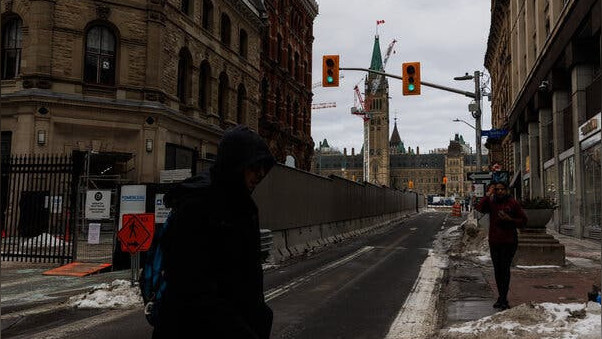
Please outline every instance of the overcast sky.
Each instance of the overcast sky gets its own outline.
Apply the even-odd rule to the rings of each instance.
[[[401,76],[401,63],[406,62],[421,61],[421,80],[474,93],[474,80],[454,81],[454,77],[479,70],[485,72],[484,81],[489,78],[484,66],[484,61],[490,22],[490,0],[422,0],[418,1],[402,0],[319,0],[319,13],[314,22],[313,69],[313,83],[321,82],[322,66],[322,56],[326,54],[340,54],[340,67],[352,67],[369,68],[370,64],[377,20],[385,20],[384,24],[378,25],[382,57],[393,39],[397,42],[386,66],[385,72]],[[475,121],[467,110],[472,99],[463,95],[423,86],[419,96],[403,96],[401,81],[389,77],[390,119],[389,138],[396,118],[400,136],[406,147],[420,147],[420,152],[425,153],[436,148],[447,147],[456,132],[461,134],[474,150],[475,140],[475,130],[461,122],[451,122],[456,118],[463,119],[474,126]],[[336,108],[312,109],[312,134],[316,147],[325,137],[331,147],[360,150],[363,142],[363,123],[360,117],[350,114],[350,109],[354,104],[354,86],[359,83],[363,95],[365,71],[341,71],[343,77],[338,88],[324,88],[320,86],[313,89],[313,103],[336,102]],[[491,128],[490,102],[485,98],[483,102],[483,130]]]

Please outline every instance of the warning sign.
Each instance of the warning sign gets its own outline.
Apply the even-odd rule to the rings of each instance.
[[[118,237],[121,242],[121,250],[133,254],[140,251],[147,251],[150,247],[153,238],[155,221],[154,220],[154,213],[145,213],[143,214],[124,214],[122,221],[123,226],[117,234]]]

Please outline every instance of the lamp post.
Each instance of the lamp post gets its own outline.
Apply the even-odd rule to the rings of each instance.
[[[462,119],[456,118],[457,119],[453,119],[452,121],[457,122],[462,122],[464,123],[473,129],[476,130],[475,126],[474,126],[466,121]]]
[[[481,89],[480,78],[481,74],[480,71],[475,71],[473,75],[469,75],[467,72],[464,76],[454,77],[454,80],[474,80],[475,84],[475,103],[469,105],[469,110],[474,118],[476,123],[474,128],[476,132],[476,154],[477,158],[476,161],[477,171],[482,171],[481,160],[481,97]]]

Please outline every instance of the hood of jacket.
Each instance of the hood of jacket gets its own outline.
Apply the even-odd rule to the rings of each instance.
[[[219,145],[215,163],[210,170],[211,180],[216,186],[223,187],[244,187],[243,169],[251,167],[260,166],[265,167],[266,173],[275,165],[275,160],[264,140],[259,135],[243,125],[239,125],[226,132]]]

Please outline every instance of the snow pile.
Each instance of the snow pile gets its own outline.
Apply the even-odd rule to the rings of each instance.
[[[481,319],[452,326],[441,333],[441,338],[553,338],[576,339],[586,339],[601,338],[601,308],[599,304],[588,301],[587,305],[581,303],[561,304],[550,303],[532,304],[523,304]]]
[[[106,283],[100,284],[94,287],[94,290],[88,293],[71,297],[69,300],[71,306],[79,308],[124,308],[143,307],[143,301],[141,296],[139,287],[136,285],[132,286],[130,281],[121,279],[117,279],[110,284]]]

